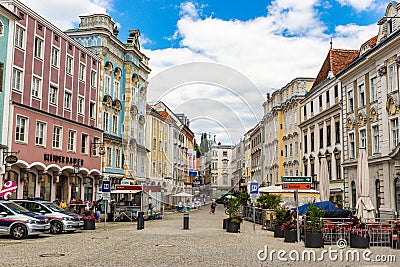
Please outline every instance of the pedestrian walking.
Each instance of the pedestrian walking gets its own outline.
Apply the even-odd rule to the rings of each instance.
[[[217,205],[216,202],[213,201],[211,204],[210,211],[209,213],[211,214],[215,214],[215,210]]]
[[[95,205],[95,213],[96,219],[99,223],[101,221],[101,219],[100,221],[102,209],[101,204],[101,200],[98,200]]]

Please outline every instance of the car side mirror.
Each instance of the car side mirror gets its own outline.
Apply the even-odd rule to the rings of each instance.
[[[5,217],[7,216],[7,212],[2,212],[1,211],[0,216]]]

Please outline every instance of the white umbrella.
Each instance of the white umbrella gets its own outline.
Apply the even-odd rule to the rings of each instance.
[[[374,211],[375,209],[369,196],[369,174],[368,161],[366,151],[366,149],[359,149],[359,155],[357,167],[357,181],[358,189],[357,191],[358,199],[356,207],[357,212],[357,216],[363,218],[374,218]]]
[[[323,201],[328,201],[329,199],[330,192],[329,187],[329,176],[327,162],[326,157],[322,157],[321,160],[319,176],[320,183],[319,184],[320,196],[320,200]]]

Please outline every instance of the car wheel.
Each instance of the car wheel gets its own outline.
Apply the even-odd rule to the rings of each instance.
[[[26,237],[28,232],[27,233],[27,229],[24,225],[20,224],[16,224],[18,225],[13,226],[11,230],[11,232],[12,236],[16,239],[22,239]]]
[[[63,231],[63,226],[61,222],[56,220],[51,223],[50,232],[53,234],[61,234]]]

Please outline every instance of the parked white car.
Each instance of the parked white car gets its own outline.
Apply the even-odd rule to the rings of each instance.
[[[12,235],[16,239],[20,239],[25,238],[32,235],[38,235],[44,233],[48,233],[50,230],[50,224],[48,219],[42,216],[36,214],[13,202],[4,200],[0,200],[0,234],[5,235]]]

